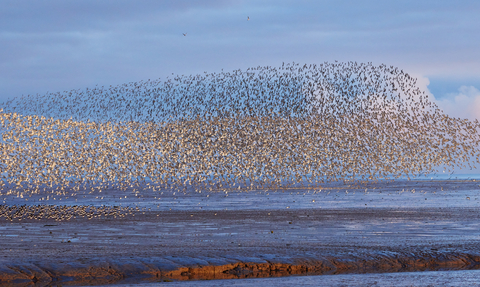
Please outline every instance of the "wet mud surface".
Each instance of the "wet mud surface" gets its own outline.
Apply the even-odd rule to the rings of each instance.
[[[65,221],[45,219],[0,220],[0,286],[47,286],[51,284],[74,285],[96,285],[135,282],[159,282],[175,280],[235,279],[298,275],[314,275],[445,270],[469,270],[480,269],[480,213],[475,206],[467,207],[394,207],[325,209],[321,208],[235,210],[187,210],[137,211],[125,217],[80,217]]]

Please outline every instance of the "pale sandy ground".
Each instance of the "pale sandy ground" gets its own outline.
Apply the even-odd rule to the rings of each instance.
[[[139,211],[133,216],[122,218],[79,218],[68,221],[40,220],[8,221],[0,217],[0,285],[11,286],[47,286],[51,284],[73,285],[147,283],[173,280],[226,279],[295,275],[348,274],[408,271],[443,270],[480,270],[480,214],[477,201],[478,183],[463,189],[459,188],[444,194],[434,192],[434,187],[425,188],[427,193],[397,193],[383,188],[383,194],[377,193],[356,195],[336,193],[329,195],[272,193],[267,196],[251,193],[209,194],[208,200],[198,206],[199,197],[185,199],[190,205],[183,205],[175,210],[175,204],[157,210]],[[246,209],[235,203],[230,209],[222,210],[228,197],[245,202]],[[377,201],[377,207],[365,207],[365,203],[382,196],[389,199],[387,205]],[[326,201],[344,202],[327,209]],[[256,208],[249,208],[249,202],[256,202]],[[312,205],[312,198],[322,206]],[[405,206],[411,199],[412,207]]]

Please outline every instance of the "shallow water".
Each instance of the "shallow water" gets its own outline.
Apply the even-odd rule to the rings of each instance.
[[[98,206],[107,205],[129,206],[161,211],[162,210],[236,210],[289,209],[321,208],[332,209],[359,208],[418,208],[441,207],[480,207],[480,179],[443,179],[441,180],[400,180],[393,182],[370,183],[366,185],[356,186],[340,183],[333,183],[314,188],[300,188],[260,190],[222,190],[197,192],[193,191],[181,192],[170,190],[153,191],[149,190],[130,189],[126,190],[80,191],[74,196],[57,195],[46,192],[25,195],[21,198],[14,195],[0,195],[0,203],[11,205],[18,204],[91,205]]]
[[[147,286],[213,286],[217,287],[230,286],[250,286],[254,287],[275,286],[371,286],[480,286],[480,271],[476,270],[464,270],[460,271],[441,271],[419,272],[386,273],[378,274],[359,274],[337,275],[303,276],[296,276],[273,278],[259,278],[247,279],[225,280],[193,281],[188,281],[161,283],[141,284]],[[139,286],[132,284],[119,284],[118,286]]]

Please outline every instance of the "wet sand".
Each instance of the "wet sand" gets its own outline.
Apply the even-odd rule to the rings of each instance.
[[[235,210],[186,210],[138,211],[123,218],[99,217],[90,219],[82,217],[65,221],[24,219],[20,221],[0,219],[0,284],[23,286],[33,283],[38,287],[56,282],[66,285],[106,284],[136,282],[158,282],[174,280],[215,279],[230,279],[298,275],[308,275],[437,270],[470,270],[480,268],[480,214],[477,207],[418,207],[350,208],[330,209],[318,208]]]

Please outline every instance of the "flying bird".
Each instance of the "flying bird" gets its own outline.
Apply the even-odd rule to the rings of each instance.
[[[248,22],[250,19],[248,15],[247,20]]]
[[[453,167],[466,162],[469,155],[476,155],[479,164],[480,124],[448,117],[424,97],[414,78],[392,66],[336,61],[317,65],[282,64],[279,68],[258,66],[242,71],[175,76],[167,81],[151,80],[112,86],[17,98],[0,108],[0,195],[21,192],[20,196],[35,194],[49,187],[49,194],[72,196],[77,190],[126,189],[146,184],[145,179],[155,188],[235,188],[278,187],[296,184],[313,186],[331,180],[377,180],[430,172],[442,165]],[[69,218],[79,213],[54,209],[60,218]],[[7,210],[0,204],[0,216],[15,216],[17,211]]]
[[[183,33],[183,36],[186,36],[187,34],[188,33]]]

